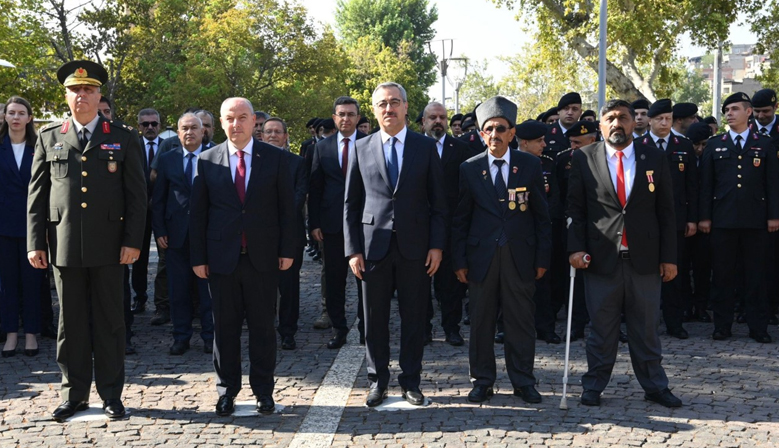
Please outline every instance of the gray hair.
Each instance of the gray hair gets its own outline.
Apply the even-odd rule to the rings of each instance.
[[[272,117],[267,113],[263,111],[255,111],[254,114],[256,118],[261,118],[266,120]]]
[[[191,117],[196,119],[199,126],[202,127],[202,120],[194,113],[190,112],[186,112],[180,116],[177,121],[177,126],[180,126],[181,121],[186,118],[190,118]]]
[[[378,85],[373,92],[372,97],[372,101],[378,91],[380,90],[393,88],[397,88],[400,92],[403,101],[407,103],[407,95],[406,91],[403,86],[397,83],[393,82],[386,82]]]
[[[141,110],[140,110],[138,114],[138,121],[140,124],[141,120],[141,116],[156,115],[158,119],[158,121],[161,117],[158,111],[152,108],[145,108]]]
[[[199,109],[194,112],[195,115],[204,114],[210,117],[212,122],[216,122],[215,121],[214,115],[209,111],[204,109]]]

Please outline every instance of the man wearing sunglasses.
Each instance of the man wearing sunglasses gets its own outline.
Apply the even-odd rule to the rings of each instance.
[[[452,253],[454,269],[459,281],[468,284],[470,291],[470,310],[471,332],[469,354],[470,377],[474,387],[467,397],[470,402],[483,402],[493,395],[493,386],[496,379],[496,366],[493,341],[499,305],[503,314],[506,367],[515,395],[527,403],[541,403],[541,396],[534,387],[536,380],[533,373],[536,334],[534,318],[535,306],[533,298],[536,288],[535,281],[543,277],[551,263],[551,226],[541,166],[537,157],[508,147],[514,137],[517,105],[505,98],[498,96],[483,102],[476,110],[481,135],[488,147],[487,151],[464,162],[460,168],[460,196],[452,227]]]

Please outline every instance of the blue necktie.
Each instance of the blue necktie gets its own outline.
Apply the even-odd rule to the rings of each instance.
[[[192,180],[193,174],[193,158],[196,156],[192,153],[189,153],[185,156],[187,157],[187,161],[184,172],[184,175],[188,183],[191,187],[192,183],[193,179]]]
[[[501,212],[505,213],[508,206],[508,190],[502,174],[502,167],[506,160],[496,159],[492,162],[498,167],[498,172],[495,178],[495,182],[494,183],[500,203]],[[502,229],[498,242],[498,246],[502,247],[508,242],[505,230]]]
[[[397,152],[395,146],[397,140],[396,136],[391,138],[391,143],[390,160],[387,167],[391,185],[394,191],[396,187],[399,175],[399,165]]]

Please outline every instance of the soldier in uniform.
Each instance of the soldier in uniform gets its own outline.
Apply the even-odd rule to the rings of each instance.
[[[690,125],[698,121],[697,117],[698,107],[692,103],[678,103],[673,106],[673,126],[671,132],[677,136],[684,137],[685,134]]]
[[[519,150],[534,155],[540,159],[544,181],[544,186],[551,220],[563,220],[563,213],[560,207],[560,194],[555,172],[555,159],[548,154],[544,154],[545,142],[545,137],[548,127],[542,123],[532,120],[528,120],[516,126],[516,136],[519,141]],[[533,297],[536,306],[535,315],[536,338],[551,344],[560,344],[561,339],[555,330],[555,314],[551,301],[551,289],[552,275],[549,271],[541,278],[536,280],[536,290]],[[564,279],[555,277],[554,282],[564,281]]]
[[[636,139],[643,136],[647,132],[649,125],[647,113],[650,107],[649,102],[645,99],[642,98],[633,102],[631,105],[636,113],[635,121],[636,125],[633,134],[633,138]]]
[[[575,124],[579,121],[582,113],[582,100],[579,93],[572,92],[564,95],[560,98],[557,107],[559,116],[559,120],[551,125],[546,137],[547,151],[555,154],[569,148],[570,144],[566,132]]]
[[[594,110],[589,109],[584,111],[580,117],[580,121],[588,121],[593,122],[597,121],[597,119],[596,114]]]
[[[640,138],[642,144],[652,146],[664,151],[668,159],[673,187],[676,222],[677,244],[677,263],[680,272],[672,281],[662,284],[661,293],[662,311],[668,334],[679,339],[686,339],[690,336],[683,327],[684,313],[688,308],[690,280],[689,275],[689,258],[685,239],[694,236],[697,230],[697,201],[698,190],[697,167],[692,144],[687,138],[670,134],[673,121],[673,111],[671,99],[662,99],[657,101],[648,109],[649,125],[649,133]]]
[[[138,260],[145,224],[147,203],[142,154],[136,133],[129,127],[115,124],[98,115],[100,87],[109,77],[103,67],[90,61],[73,61],[61,66],[57,73],[58,80],[66,87],[66,99],[73,117],[64,122],[44,128],[40,131],[33,162],[28,204],[28,259],[35,268],[47,269],[50,253],[61,308],[57,349],[57,360],[63,375],[61,394],[64,401],[51,415],[55,420],[62,421],[87,408],[93,369],[98,393],[103,400],[103,408],[109,418],[121,418],[126,414],[121,399],[124,381],[125,326],[123,312],[123,284],[124,266]]]
[[[704,150],[701,168],[701,186],[699,208],[699,230],[711,234],[712,260],[714,289],[711,300],[714,313],[714,340],[730,339],[733,320],[736,264],[741,261],[744,267],[745,285],[744,296],[746,316],[750,337],[760,343],[768,343],[772,340],[767,331],[768,305],[766,294],[766,256],[769,233],[779,230],[779,165],[777,153],[769,138],[749,130],[748,121],[753,111],[749,96],[742,92],[737,92],[725,99],[722,110],[731,130],[709,140]]]

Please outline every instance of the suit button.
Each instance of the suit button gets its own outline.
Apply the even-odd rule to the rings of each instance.
[[[741,165],[738,165],[738,169],[741,169],[742,168]]]
[[[741,154],[740,156],[739,154],[738,159],[741,160],[742,158]]]
[[[123,217],[120,217],[120,221],[123,221]]]
[[[246,212],[246,210],[242,210],[242,214],[245,214]]]
[[[86,171],[82,171],[82,173],[81,173],[83,177],[87,177],[87,175],[88,175]]]
[[[82,187],[81,190],[83,192],[87,192],[87,187]]]
[[[87,161],[87,157],[83,156],[81,158],[82,161]]]
[[[737,187],[740,188],[743,186],[741,184],[737,184]]]
[[[115,159],[111,156],[109,156],[109,160],[113,160]]]
[[[81,207],[85,209],[86,207],[87,209],[87,203],[81,203]]]
[[[739,175],[736,176],[740,179],[741,177],[742,179],[742,175],[739,174]]]

